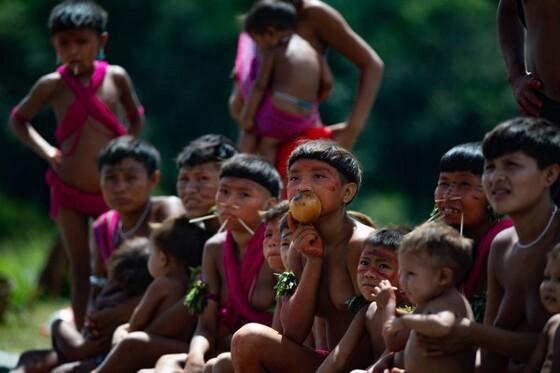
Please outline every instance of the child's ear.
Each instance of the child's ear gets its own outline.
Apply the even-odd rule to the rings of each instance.
[[[155,170],[149,178],[150,184],[150,186],[152,189],[156,187],[159,182],[161,178],[161,173],[159,170]]]
[[[104,32],[100,34],[99,39],[99,44],[100,48],[104,48],[108,40],[109,36],[110,35],[106,32]]]
[[[553,164],[545,168],[545,180],[548,185],[548,186],[552,186],[558,179],[560,172],[560,165],[556,163]]]
[[[451,268],[447,267],[443,267],[440,272],[439,284],[442,286],[446,287],[453,283],[453,271]]]
[[[357,184],[353,182],[352,182],[344,184],[343,187],[343,200],[344,204],[348,204],[351,200],[352,201],[357,192]]]
[[[159,259],[163,267],[165,267],[167,266],[169,262],[169,258],[167,254],[162,251],[160,251]]]

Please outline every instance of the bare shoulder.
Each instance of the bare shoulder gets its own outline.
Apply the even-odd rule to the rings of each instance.
[[[472,319],[472,312],[469,304],[466,298],[460,293],[456,289],[451,289],[437,298],[431,300],[425,309],[423,313],[428,314],[436,313],[444,311],[448,311],[454,313],[458,317],[462,318],[464,317],[468,317]]]
[[[181,201],[178,197],[174,196],[160,196],[156,197],[152,197],[153,209],[154,209],[153,214],[154,219],[153,220],[157,222],[162,221],[170,217],[174,217],[179,216],[184,213],[184,209],[183,205]]]
[[[155,278],[150,285],[150,289],[153,291],[157,291],[158,293],[163,292],[167,292],[172,289],[175,289],[178,285],[182,284],[180,280],[165,276],[160,276],[156,278]]]
[[[367,238],[371,233],[375,232],[374,228],[367,226],[351,218],[353,225],[354,223],[353,232],[349,242],[349,246],[353,248],[357,248],[361,251],[364,243]]]
[[[309,0],[305,2],[303,10],[306,16],[312,17],[322,21],[339,22],[344,22],[344,18],[342,16],[335,8],[324,2],[319,0]]]
[[[122,67],[118,65],[108,65],[107,71],[108,75],[112,78],[119,88],[127,87],[129,86],[130,78],[126,70]]]
[[[560,324],[560,314],[556,314],[551,317],[550,318],[545,325],[544,330],[543,332],[546,333],[550,331],[554,331]]]
[[[489,257],[489,261],[495,265],[495,264],[503,262],[508,252],[512,249],[513,245],[517,239],[517,235],[515,229],[512,227],[508,227],[510,228],[505,229],[496,235],[492,242]]]
[[[223,251],[223,247],[225,243],[226,238],[226,234],[227,233],[223,232],[222,233],[218,233],[209,238],[206,242],[204,247],[204,251],[205,255],[210,255],[215,256]]]
[[[63,87],[64,87],[64,82],[59,72],[53,72],[42,76],[39,78],[33,87],[31,92],[35,91],[40,92],[43,94],[53,94]]]

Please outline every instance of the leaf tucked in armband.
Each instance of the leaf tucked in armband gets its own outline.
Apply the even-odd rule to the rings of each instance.
[[[203,312],[206,306],[209,292],[207,284],[201,280],[197,279],[192,283],[191,287],[187,293],[184,300],[184,304],[188,306],[193,313],[199,315]]]
[[[291,296],[295,291],[297,287],[297,279],[294,273],[290,271],[288,272],[284,272],[280,274],[276,274],[277,278],[276,284],[273,288],[275,294],[276,300],[282,296]]]

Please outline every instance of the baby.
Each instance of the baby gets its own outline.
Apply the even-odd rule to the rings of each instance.
[[[560,324],[560,244],[556,244],[547,257],[547,263],[544,272],[544,278],[540,287],[540,293],[541,299],[547,311],[554,315],[547,322],[541,335],[538,343],[524,372],[527,373],[534,372],[549,373],[558,371],[560,367],[560,355],[555,350],[560,346],[560,342],[557,331]]]
[[[417,342],[417,334],[435,337],[447,335],[456,322],[465,318],[473,320],[473,314],[467,299],[455,288],[464,280],[472,261],[472,241],[463,237],[453,228],[441,223],[428,223],[420,226],[403,238],[398,253],[400,288],[416,307],[414,313],[395,318],[395,293],[390,287],[384,289],[377,298],[380,303],[381,294],[388,292],[390,296],[386,298],[390,301],[384,306],[386,322],[384,328],[385,344],[390,351],[404,351],[404,366],[398,366],[410,373],[421,372],[470,372],[474,371],[475,351],[472,347],[467,347],[451,355],[444,355],[437,357],[426,356]]]

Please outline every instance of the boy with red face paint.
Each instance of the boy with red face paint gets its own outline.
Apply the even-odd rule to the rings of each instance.
[[[283,309],[281,319],[284,330],[283,335],[270,328],[255,324],[246,325],[235,334],[232,340],[232,358],[236,372],[256,372],[315,371],[326,357],[302,345],[312,328],[316,316],[323,318],[327,325],[328,349],[334,348],[352,321],[352,317],[347,311],[347,300],[359,294],[356,272],[364,242],[373,229],[359,223],[348,216],[345,206],[355,198],[361,179],[361,168],[353,154],[331,141],[312,141],[298,146],[290,157],[288,171],[288,195],[291,200],[296,194],[313,193],[321,203],[321,211],[317,220],[310,224],[299,224],[293,236],[289,268],[296,274],[299,284]],[[345,370],[366,366],[372,359],[368,340],[364,336],[349,358]],[[315,257],[312,252],[320,253]]]
[[[317,371],[321,373],[340,371],[348,363],[347,359],[365,334],[369,336],[373,354],[373,361],[377,359],[385,349],[385,344],[382,336],[383,318],[383,309],[376,304],[376,296],[379,291],[380,282],[385,281],[392,285],[398,281],[398,262],[396,253],[403,235],[409,230],[385,228],[368,235],[362,252],[357,270],[357,281],[361,296],[355,297],[349,304],[349,310],[355,315],[346,333],[335,348],[321,365]]]

